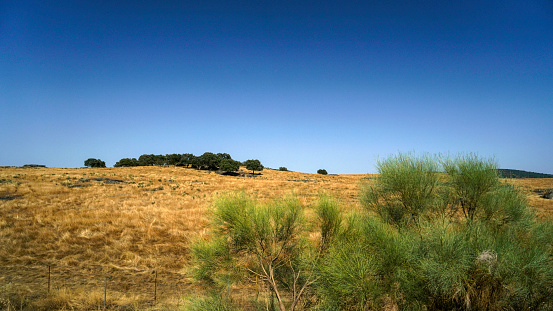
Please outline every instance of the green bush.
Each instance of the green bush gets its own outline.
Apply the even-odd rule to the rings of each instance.
[[[426,155],[418,158],[408,154],[400,154],[376,163],[379,176],[374,183],[367,183],[361,187],[360,197],[363,207],[376,212],[382,219],[399,227],[418,223],[420,216],[429,211],[434,211],[439,204],[438,186],[439,182],[439,166],[434,157]]]
[[[324,169],[319,169],[318,171],[317,169],[317,174],[326,175],[329,173]]]
[[[470,155],[443,160],[436,157],[401,154],[378,162],[379,177],[371,184],[365,184],[361,191],[361,201],[367,212],[344,222],[335,242],[331,244],[319,268],[317,292],[324,308],[342,310],[390,309],[394,308],[410,310],[550,310],[553,306],[551,299],[553,295],[553,259],[552,255],[553,225],[548,222],[539,222],[532,213],[523,194],[512,186],[500,183],[493,161]]]
[[[291,197],[278,200],[265,204],[260,204],[240,193],[223,195],[216,199],[212,215],[211,239],[197,241],[192,248],[192,254],[194,265],[192,272],[196,279],[205,281],[219,289],[249,275],[260,277],[275,296],[281,310],[294,310],[302,297],[313,282],[313,272],[318,257],[316,248],[308,241],[302,206],[296,198]]]
[[[222,299],[219,295],[213,293],[208,297],[196,297],[189,300],[185,307],[185,311],[237,311],[241,309],[235,307],[227,301]]]

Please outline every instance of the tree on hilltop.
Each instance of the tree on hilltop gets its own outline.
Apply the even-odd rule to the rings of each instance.
[[[84,165],[87,167],[94,168],[105,168],[106,166],[105,162],[99,159],[91,158],[88,159],[84,161]]]
[[[115,163],[114,167],[130,167],[139,166],[139,161],[135,158],[124,158]]]
[[[202,168],[207,169],[211,171],[213,170],[217,170],[220,164],[221,160],[221,158],[215,154],[210,152],[206,152],[200,156],[199,159],[199,163],[200,169]]]
[[[252,170],[252,174],[255,175],[255,171],[261,171],[265,168],[264,167],[259,160],[255,159],[251,159],[246,161],[242,164],[249,170]]]
[[[230,159],[225,159],[220,162],[219,170],[220,169],[221,171],[230,172],[234,172],[238,171],[241,163],[238,161],[237,161]]]

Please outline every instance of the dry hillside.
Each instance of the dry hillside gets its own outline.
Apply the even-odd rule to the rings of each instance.
[[[304,204],[308,212],[319,192],[324,191],[339,198],[345,209],[359,209],[357,200],[359,183],[375,176],[363,175],[344,175],[334,176],[264,170],[256,178],[224,176],[204,171],[174,167],[133,167],[127,168],[77,169],[51,168],[0,168],[0,299],[0,309],[9,305],[14,308],[32,305],[48,309],[95,309],[103,307],[106,284],[108,307],[139,307],[143,309],[171,309],[183,303],[183,299],[202,290],[187,277],[186,268],[189,261],[188,248],[190,241],[205,231],[210,204],[217,194],[229,191],[244,191],[262,201],[294,193]],[[553,179],[506,180],[520,186],[529,196],[530,203],[542,217],[547,217],[553,209],[553,200],[542,199],[534,190],[553,188]]]

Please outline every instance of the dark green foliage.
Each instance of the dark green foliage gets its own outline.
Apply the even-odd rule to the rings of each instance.
[[[143,154],[138,158],[139,166],[144,166],[163,165],[165,161],[165,157],[161,155],[147,154]]]
[[[222,160],[221,160],[219,168],[222,171],[229,172],[233,172],[238,171],[241,164],[239,161],[237,161],[230,159],[224,159]]]
[[[137,159],[135,158],[124,158],[114,164],[114,167],[130,167],[139,166],[139,163]]]
[[[166,164],[169,165],[177,165],[183,162],[182,155],[178,154],[168,154],[165,156]]]
[[[197,158],[195,155],[188,153],[186,153],[181,155],[181,159],[179,163],[175,164],[179,166],[183,166],[187,167],[193,163],[193,161]]]
[[[90,158],[84,161],[84,166],[94,168],[105,168],[106,166],[105,162],[99,159]]]
[[[507,169],[498,169],[498,173],[501,178],[553,178],[553,174],[548,174],[532,172],[525,171],[521,170]]]
[[[206,152],[200,156],[198,164],[200,169],[215,170],[217,170],[220,164],[221,160],[221,158],[215,154],[210,152]]]
[[[210,152],[206,152],[199,157],[189,153],[181,154],[171,154],[163,155],[145,154],[141,155],[138,160],[126,158],[122,159],[116,163],[115,167],[138,166],[170,165],[189,167],[208,170],[220,170],[228,172],[233,172],[238,170],[241,163],[232,159],[228,153],[219,153],[215,154]]]
[[[318,169],[317,172],[317,174],[326,175],[329,173],[324,169]]]
[[[227,153],[217,153],[217,157],[221,160],[230,160],[232,159],[230,155]]]
[[[255,174],[255,171],[261,171],[265,168],[264,167],[259,160],[255,159],[251,159],[244,162],[243,163],[244,167],[245,165],[247,169],[252,171],[252,174]]]
[[[279,171],[287,171],[289,170],[285,167],[279,167]]]

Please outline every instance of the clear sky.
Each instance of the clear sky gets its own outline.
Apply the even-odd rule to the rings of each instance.
[[[1,0],[0,11],[0,165],[42,164],[63,167],[81,167],[87,158],[101,158],[110,167],[119,159],[147,154],[225,152],[237,160],[258,159],[267,167],[314,173],[322,167],[330,173],[374,173],[376,160],[399,152],[440,153],[472,152],[495,159],[501,167],[553,174],[553,2],[549,0],[435,1],[300,1],[49,1]]]

